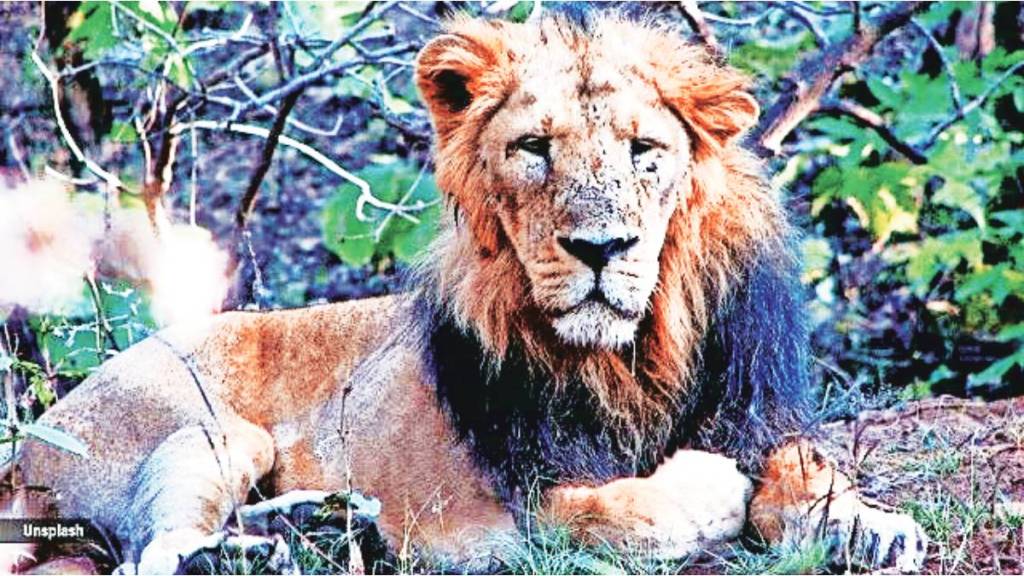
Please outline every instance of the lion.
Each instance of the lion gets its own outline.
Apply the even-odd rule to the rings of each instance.
[[[24,444],[8,469],[23,485],[48,487],[48,505],[60,516],[87,518],[110,535],[123,552],[125,572],[170,573],[195,551],[223,539],[229,517],[255,527],[256,510],[279,510],[353,487],[381,500],[378,528],[392,544],[405,543],[481,570],[494,535],[514,534],[532,514],[567,525],[581,541],[646,546],[660,557],[678,557],[736,538],[749,524],[770,542],[804,547],[823,537],[836,560],[915,571],[922,565],[927,537],[909,516],[874,508],[857,494],[851,482],[815,451],[807,424],[808,349],[793,253],[794,233],[759,161],[740,144],[760,112],[746,77],[666,28],[605,13],[580,19],[552,14],[524,24],[457,17],[419,53],[414,77],[436,133],[436,178],[450,208],[437,238],[401,295],[277,312],[232,312],[167,328],[108,361],[39,419],[82,440],[92,456],[84,458],[38,442]],[[275,499],[245,505],[256,487]]]

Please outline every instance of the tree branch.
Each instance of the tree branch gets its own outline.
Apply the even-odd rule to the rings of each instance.
[[[118,176],[105,170],[92,160],[87,157],[72,136],[65,122],[60,107],[60,77],[48,68],[36,51],[32,51],[30,56],[36,66],[43,75],[49,85],[52,99],[55,118],[60,132],[67,146],[75,157],[86,166],[88,170],[106,182],[109,187],[114,190],[125,189],[124,185]]]
[[[1024,69],[1024,61],[1020,61],[1005,71],[979,95],[962,106],[957,108],[952,115],[934,127],[927,137],[917,146],[921,149],[927,149],[931,147],[942,133],[956,122],[962,119],[985,103],[1000,86],[1007,80]]]
[[[696,0],[681,0],[678,4],[683,16],[692,29],[696,32],[703,42],[714,54],[719,55],[721,51],[714,32],[705,18],[703,13],[697,4]]]
[[[302,92],[297,91],[288,95],[283,101],[265,141],[261,153],[260,160],[255,169],[238,207],[235,220],[237,232],[243,231],[254,208],[256,198],[261,184],[269,168],[281,134],[286,124],[287,119]]]
[[[278,140],[280,144],[297,150],[329,171],[357,187],[360,191],[356,208],[358,217],[363,221],[370,220],[364,213],[366,204],[385,211],[396,213],[400,217],[414,223],[420,222],[413,214],[439,202],[435,200],[428,202],[418,201],[410,205],[400,205],[382,200],[373,195],[369,183],[345,169],[322,153],[311,146],[286,135],[281,135]],[[259,126],[223,121],[197,120],[176,125],[170,130],[174,133],[179,134],[187,130],[196,129],[233,132],[260,137],[265,139],[269,137],[270,131]]]
[[[809,115],[818,108],[822,99],[840,76],[858,65],[869,57],[875,45],[891,32],[906,24],[914,14],[928,6],[929,2],[906,2],[872,21],[862,23],[860,30],[846,40],[803,60],[785,81],[793,88],[784,92],[767,111],[751,138],[758,153],[763,156],[773,156],[780,153],[782,141]]]
[[[895,135],[881,116],[869,109],[856,103],[848,101],[824,103],[818,111],[822,113],[843,115],[852,119],[860,125],[876,132],[886,143],[913,163],[919,165],[927,163],[927,158],[915,148]]]

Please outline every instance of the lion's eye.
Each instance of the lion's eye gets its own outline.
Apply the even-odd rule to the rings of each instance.
[[[663,147],[659,143],[651,139],[637,138],[630,141],[630,151],[632,156],[636,157],[647,153],[656,148]]]
[[[550,137],[528,135],[530,136],[524,136],[516,140],[513,146],[517,149],[522,150],[528,153],[547,159],[550,153]]]

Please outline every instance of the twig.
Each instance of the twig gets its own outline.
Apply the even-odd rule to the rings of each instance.
[[[176,54],[179,58],[181,63],[188,72],[193,84],[197,87],[202,87],[187,57],[188,55],[181,47],[172,35],[145,19],[141,17],[129,8],[125,7],[117,0],[111,0],[111,8],[120,10],[125,13],[148,30],[161,37]]]
[[[46,66],[37,52],[33,51],[29,54],[32,60],[44,77],[49,85],[53,104],[53,109],[58,128],[65,143],[75,157],[91,172],[104,181],[111,187],[115,189],[124,189],[125,187],[119,177],[105,170],[85,155],[72,136],[63,117],[60,106],[60,85],[58,76]]]
[[[950,61],[944,52],[941,45],[931,32],[924,27],[917,19],[913,18],[909,22],[919,33],[925,37],[941,61],[949,82],[951,96],[955,107],[960,110],[963,106],[963,103],[960,88]]]
[[[45,165],[44,170],[45,174],[72,185],[77,186],[93,186],[101,182],[99,179],[93,176],[77,178],[60,172],[49,165]]]
[[[297,76],[285,84],[243,104],[232,112],[232,122],[241,119],[247,112],[264,107],[269,104],[282,99],[296,92],[302,91],[309,86],[320,81],[333,74],[370,63],[363,59],[355,59],[341,62],[303,74]]]
[[[678,5],[684,17],[689,25],[698,35],[711,52],[717,55],[721,53],[720,47],[715,36],[714,32],[705,18],[703,13],[697,4],[696,0],[681,0]]]
[[[197,132],[193,127],[190,131],[190,149],[192,157],[192,162],[190,168],[190,178],[189,213],[189,222],[192,227],[196,226],[197,218],[198,177],[199,163],[199,144]]]
[[[826,48],[829,44],[827,37],[818,25],[803,10],[813,11],[811,8],[796,2],[783,4],[783,10],[796,19],[806,28],[810,31],[814,38],[816,46],[820,48]]]
[[[904,156],[913,163],[919,165],[927,163],[927,157],[912,146],[897,137],[880,115],[865,107],[854,102],[844,100],[837,102],[831,102],[824,104],[819,108],[819,112],[844,115],[852,119],[862,126],[873,130],[888,144],[895,150]]]
[[[1001,75],[979,95],[955,111],[954,114],[934,127],[927,137],[917,146],[922,149],[928,149],[933,145],[941,134],[954,123],[965,118],[969,114],[984,104],[987,100],[1006,80],[1012,77],[1024,68],[1024,61],[1020,61],[1008,69]]]
[[[338,49],[347,44],[355,44],[354,39],[374,22],[385,12],[398,3],[393,0],[377,5],[358,22],[350,28],[341,36],[334,40],[305,68],[306,72],[298,75],[283,85],[238,107],[232,114],[232,122],[242,119],[246,113],[282,99],[315,83],[333,74],[370,63],[368,59],[353,59],[328,65],[327,61]],[[380,56],[394,52],[397,47],[381,50]],[[408,48],[404,46],[397,51],[403,51]]]
[[[745,18],[733,18],[717,15],[707,12],[703,12],[703,17],[708,21],[729,26],[740,27],[747,27],[756,25],[765,19],[773,12],[777,9],[777,6],[771,6],[758,15]]]
[[[424,202],[419,201],[411,205],[402,206],[382,200],[373,195],[369,183],[353,174],[311,146],[282,134],[279,138],[279,144],[294,148],[332,173],[357,187],[361,191],[357,203],[357,215],[362,221],[370,220],[364,213],[366,204],[385,211],[395,212],[398,216],[417,224],[420,220],[412,214],[439,202],[439,201]],[[269,138],[269,130],[261,127],[224,121],[198,120],[175,125],[170,131],[177,133],[194,128],[203,130],[235,132],[265,138]]]
[[[801,62],[796,69],[786,79],[792,88],[785,91],[767,111],[762,121],[751,137],[755,147],[762,156],[772,156],[780,153],[783,140],[810,114],[818,108],[821,100],[839,77],[868,58],[875,45],[887,35],[908,22],[913,15],[927,6],[929,2],[907,2],[895,8],[871,22],[862,26],[861,30],[846,40],[823,50]]]
[[[377,5],[368,13],[341,36],[331,42],[314,60],[306,69],[315,71],[321,67],[338,49],[347,44],[374,22],[385,12],[398,3],[392,0]]]
[[[13,130],[9,128],[6,130],[7,134],[7,141],[9,150],[23,176],[26,180],[30,178],[31,174],[25,161],[24,157],[18,144]]]
[[[419,11],[414,9],[404,2],[400,2],[396,5],[398,9],[422,21],[435,26],[440,26],[441,22],[437,19],[429,16]]]
[[[84,276],[89,289],[91,298],[96,318],[96,332],[97,354],[102,362],[106,353],[106,348],[105,344],[107,337],[119,352],[113,330],[103,307],[101,296],[94,277],[90,272]]]
[[[236,214],[236,232],[240,232],[245,229],[247,221],[253,210],[259,189],[271,164],[274,153],[288,117],[301,95],[301,91],[296,91],[286,97],[281,106],[268,133],[262,149],[260,159],[244,192]]]
[[[821,8],[813,6],[805,2],[798,0],[791,0],[791,4],[805,11],[822,17],[845,15],[850,13],[850,9],[838,8]]]
[[[344,122],[344,118],[341,114],[336,118],[334,124],[330,130],[321,129],[290,117],[286,115],[286,123],[298,130],[317,136],[332,137],[337,135]],[[252,100],[258,99],[258,95],[250,88],[240,76],[236,75],[234,79],[235,84],[246,97]],[[266,104],[263,109],[275,115],[275,118],[279,113],[279,109],[271,104]]]

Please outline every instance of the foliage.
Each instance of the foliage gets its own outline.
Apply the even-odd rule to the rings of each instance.
[[[356,266],[365,265],[374,257],[392,256],[402,262],[412,262],[435,234],[440,211],[438,192],[431,175],[405,162],[385,159],[385,163],[368,165],[359,175],[371,188],[375,196],[383,201],[405,206],[428,206],[417,210],[411,218],[368,206],[361,213],[358,209],[359,190],[353,185],[345,185],[339,188],[328,201],[323,210],[323,232],[325,246],[349,264]]]
[[[1024,207],[1020,180],[1024,163],[1024,139],[1015,122],[1024,116],[1024,75],[1012,75],[990,92],[986,102],[939,134],[924,163],[918,166],[894,153],[880,137],[844,118],[820,117],[809,122],[808,129],[828,141],[829,161],[810,178],[810,214],[813,230],[828,242],[829,261],[809,261],[816,288],[826,304],[846,299],[849,330],[862,330],[866,303],[860,291],[896,290],[919,318],[916,326],[893,327],[903,333],[933,325],[947,345],[936,357],[921,364],[916,395],[927,394],[932,384],[967,375],[967,392],[997,388],[1024,364],[1024,341],[1022,327],[1024,299]],[[909,142],[919,141],[951,113],[950,79],[941,74],[902,70],[866,79],[864,97]],[[1024,50],[1008,53],[998,47],[979,63],[957,62],[956,79],[965,102],[980,97],[1012,66],[1024,59]],[[969,374],[956,374],[954,345],[968,338],[1006,343],[1001,356],[985,366],[966,367]],[[874,265],[873,279],[866,286],[843,285],[842,274],[826,275],[824,271]],[[821,239],[810,240],[822,253]],[[797,158],[812,164],[810,154]]]

